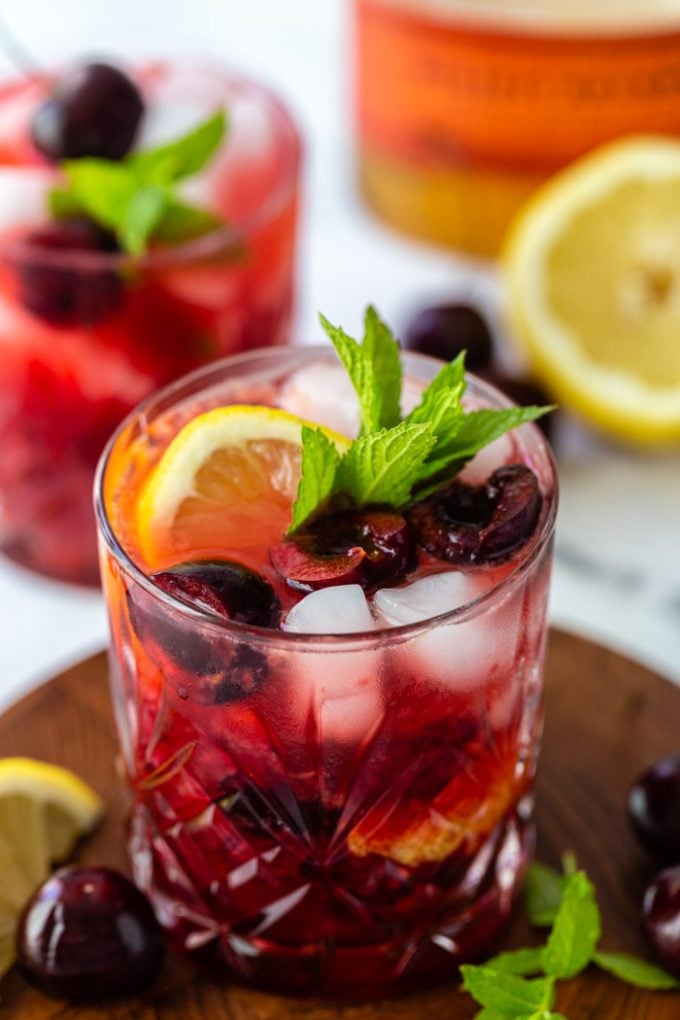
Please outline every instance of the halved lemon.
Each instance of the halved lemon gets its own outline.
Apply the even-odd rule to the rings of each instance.
[[[318,427],[279,409],[261,406],[233,405],[213,409],[194,418],[172,440],[143,488],[137,506],[137,534],[140,551],[148,564],[155,567],[175,562],[183,555],[199,556],[238,550],[241,555],[268,548],[280,539],[290,523],[291,509],[300,477],[301,435],[303,424]],[[324,433],[343,451],[349,446],[349,439],[324,428]]]
[[[95,792],[75,774],[61,767],[27,758],[12,757],[0,759],[0,976],[10,967],[14,956],[14,933],[19,913],[36,888],[49,874],[52,864],[66,861],[77,841],[93,829],[102,815],[102,802]]]
[[[558,400],[606,432],[640,443],[661,443],[680,439],[680,142],[656,137],[638,137],[609,144],[572,165],[543,187],[520,213],[509,236],[503,259],[512,325],[534,368]]]

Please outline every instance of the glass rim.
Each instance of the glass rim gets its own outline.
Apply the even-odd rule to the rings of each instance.
[[[98,461],[94,482],[94,505],[99,537],[120,568],[150,596],[175,613],[200,624],[203,630],[217,638],[229,637],[271,647],[278,645],[283,648],[299,647],[318,652],[356,651],[370,647],[399,644],[435,627],[466,622],[484,612],[491,606],[501,602],[518,586],[552,539],[557,511],[559,487],[556,465],[550,445],[534,422],[518,427],[528,431],[544,456],[549,473],[549,485],[543,496],[546,512],[541,514],[541,526],[531,537],[518,561],[509,574],[471,601],[435,616],[399,626],[342,634],[313,634],[278,630],[221,619],[173,598],[157,585],[145,571],[137,565],[119,540],[107,513],[104,490],[106,472],[112,452],[119,438],[140,418],[144,417],[153,404],[171,400],[174,395],[230,368],[250,362],[265,362],[283,354],[298,355],[301,364],[311,358],[338,360],[331,345],[295,345],[288,347],[261,348],[224,358],[201,367],[149,395],[127,415],[110,437]],[[473,391],[490,398],[496,407],[512,407],[513,402],[493,386],[468,372],[466,378]],[[402,359],[407,363],[440,366],[444,363],[425,355],[402,350]]]
[[[89,272],[97,270],[141,270],[172,267],[224,254],[244,242],[257,230],[274,219],[296,191],[304,148],[301,134],[285,102],[274,90],[245,73],[220,64],[215,58],[167,57],[170,68],[187,69],[202,69],[220,76],[227,88],[244,90],[262,100],[281,129],[286,143],[285,159],[277,159],[278,175],[276,184],[250,215],[238,224],[225,223],[198,237],[175,244],[162,246],[137,256],[124,251],[83,251],[45,248],[26,239],[10,238],[0,241],[0,256],[5,260]],[[58,223],[47,216],[44,224]],[[22,168],[32,170],[37,167],[26,165]],[[137,66],[148,66],[140,62]],[[161,58],[158,63],[167,62]]]

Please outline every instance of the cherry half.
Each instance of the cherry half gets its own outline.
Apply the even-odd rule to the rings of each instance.
[[[536,475],[526,466],[517,464],[495,469],[485,484],[475,487],[457,479],[408,510],[408,517],[422,546],[433,555],[449,562],[469,565],[502,562],[526,543],[535,530],[540,514],[542,499]]]
[[[57,84],[51,97],[36,110],[31,127],[32,139],[37,149],[50,161],[89,157],[118,160],[125,156],[132,146],[144,111],[144,104],[139,91],[133,81],[120,69],[105,63],[88,63],[69,72]]]
[[[369,588],[396,581],[412,567],[414,553],[414,545],[407,522],[401,514],[391,510],[349,510],[326,514],[300,529],[292,536],[274,546],[270,552],[270,560],[275,568],[295,590],[310,591],[329,586],[356,583]]]
[[[181,601],[225,619],[251,625],[274,628],[278,625],[280,605],[271,586],[263,577],[242,565],[229,561],[212,560],[182,563],[152,575],[153,581],[167,593]]]
[[[50,995],[73,1000],[93,1000],[135,993],[151,981],[159,971],[165,952],[163,935],[148,900],[124,875],[109,868],[83,868],[69,867],[56,872],[36,892],[23,911],[17,933],[17,963],[28,981]]]
[[[30,232],[26,239],[27,245],[38,250],[33,254],[29,254],[18,263],[18,271],[21,301],[32,313],[54,326],[63,327],[91,325],[105,318],[118,308],[124,296],[124,282],[114,269],[97,264],[96,259],[88,259],[89,253],[110,253],[118,250],[115,238],[84,217],[55,222]],[[52,261],[59,252],[83,253],[77,264],[65,265]],[[47,258],[41,258],[40,250],[45,250]]]
[[[636,780],[629,792],[627,806],[629,819],[634,830],[646,848],[659,858],[670,863],[680,863],[680,755],[672,755],[655,762]]]

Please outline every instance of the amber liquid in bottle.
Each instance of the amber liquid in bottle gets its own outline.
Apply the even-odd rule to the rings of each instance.
[[[479,256],[496,256],[515,212],[541,182],[574,159],[601,143],[628,134],[680,134],[680,10],[669,0],[603,0],[599,3],[511,0],[502,3],[485,0],[354,0],[355,60],[355,99],[360,187],[367,201],[385,220],[408,233]]]

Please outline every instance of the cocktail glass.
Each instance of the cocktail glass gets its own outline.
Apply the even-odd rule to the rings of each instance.
[[[514,558],[489,572],[458,570],[457,590],[416,623],[364,633],[315,635],[284,632],[219,620],[172,598],[152,582],[153,563],[141,567],[132,536],[139,489],[169,442],[187,420],[210,408],[231,403],[286,404],[292,380],[315,363],[331,373],[337,359],[324,348],[253,352],[200,371],[143,403],[117,432],[102,459],[96,486],[104,587],[111,619],[111,683],[122,754],[134,798],[129,846],[134,873],[175,942],[186,950],[202,950],[247,983],[290,993],[362,998],[389,994],[454,975],[456,963],[487,953],[506,923],[533,844],[532,789],[541,730],[542,679],[551,548],[557,497],[553,460],[539,429],[525,425],[487,457],[522,459],[539,478],[544,506],[535,533]],[[442,366],[431,358],[403,354],[409,388],[425,385]],[[505,398],[481,381],[469,380],[470,400],[479,406],[505,406]],[[267,539],[248,548],[247,564],[267,563]],[[330,407],[337,394],[309,394]]]
[[[0,95],[0,206],[0,446],[0,551],[27,567],[67,581],[98,583],[96,540],[90,495],[95,465],[107,438],[126,414],[148,394],[199,365],[228,354],[288,341],[291,316],[300,143],[296,128],[279,100],[258,84],[210,65],[176,62],[147,65],[134,74],[148,105],[149,145],[184,133],[222,106],[228,110],[229,131],[221,151],[203,174],[188,184],[188,198],[218,214],[226,225],[205,236],[134,258],[121,253],[48,248],[31,242],[30,231],[47,219],[46,195],[58,178],[29,141],[30,119],[51,84],[46,78],[8,84]],[[66,279],[67,308],[61,300]]]

